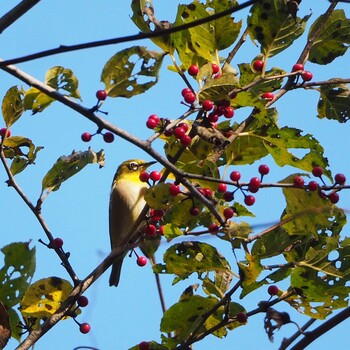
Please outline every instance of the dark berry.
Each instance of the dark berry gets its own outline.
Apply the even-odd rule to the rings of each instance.
[[[261,164],[258,169],[259,173],[263,176],[268,174],[270,170],[268,166],[264,164]]]
[[[272,296],[278,295],[279,289],[276,285],[270,285],[268,288],[268,294]]]
[[[213,112],[208,115],[208,120],[210,123],[214,123],[218,121],[219,117],[218,115]]]
[[[190,215],[194,216],[198,216],[200,213],[200,209],[197,207],[192,207],[189,212],[190,214]]]
[[[77,301],[78,306],[81,307],[86,307],[88,305],[89,301],[87,297],[82,295],[80,296],[79,297]]]
[[[251,195],[247,195],[246,197],[245,195],[244,201],[246,205],[251,206],[255,203],[255,197]]]
[[[246,313],[242,312],[241,312],[237,314],[236,318],[239,323],[246,323],[248,319],[248,317]]]
[[[331,202],[331,203],[336,204],[339,200],[339,194],[336,192],[331,192],[328,196],[328,197]]]
[[[0,131],[0,135],[3,139],[4,138],[6,134],[6,137],[10,137],[11,135],[11,133],[9,129],[5,128],[1,128]]]
[[[52,248],[57,249],[63,248],[62,247],[64,242],[63,241],[61,238],[57,238],[53,239],[53,240],[51,244]]]
[[[256,71],[262,71],[264,64],[265,63],[261,60],[257,60],[255,61],[254,61],[253,65],[253,69]]]
[[[90,332],[91,328],[90,324],[88,323],[82,323],[81,325],[80,323],[79,329],[81,333],[86,334]]]
[[[103,101],[107,98],[107,92],[104,90],[99,90],[96,92],[96,96],[98,100]]]
[[[318,166],[314,166],[316,167],[313,167],[312,172],[312,174],[316,177],[321,177],[323,174],[323,168]]]
[[[162,219],[165,213],[165,211],[161,209],[156,209],[154,210],[152,209],[150,214],[152,218],[154,221],[158,221]]]
[[[335,183],[341,185],[343,185],[345,183],[346,179],[345,175],[341,173],[337,173],[339,174],[336,174],[334,180],[335,178]]]
[[[251,185],[253,187],[257,187],[259,188],[261,184],[261,182],[259,178],[258,177],[254,177],[250,179],[249,185]]]
[[[310,181],[307,186],[310,191],[317,191],[317,190],[319,186],[317,182],[315,181]]]
[[[189,75],[194,76],[196,76],[197,75],[199,71],[199,67],[197,65],[193,64],[188,68],[188,71]]]
[[[186,147],[190,145],[192,140],[190,136],[186,134],[185,134],[179,139],[181,144],[184,146],[186,146]]]
[[[215,233],[219,231],[219,226],[215,223],[213,223],[209,225],[208,229],[210,233]]]
[[[233,192],[227,191],[225,193],[224,191],[223,197],[225,201],[229,202],[233,200],[234,199],[234,195]]]
[[[139,256],[138,258],[137,256],[137,261],[136,261],[138,266],[142,267],[146,265],[147,263],[147,258],[143,256]]]
[[[107,133],[103,134],[103,138],[106,143],[112,143],[114,140],[114,134],[110,132],[105,132]]]
[[[176,126],[180,127],[185,130],[186,133],[189,129],[189,128],[188,124],[187,124],[183,122],[180,123]]]
[[[234,115],[234,109],[231,107],[226,107],[224,108],[224,112],[223,114],[225,118],[229,119],[233,117]]]
[[[146,226],[144,230],[145,234],[150,237],[152,237],[156,236],[157,232],[157,230],[155,226],[151,224],[147,226]]]
[[[233,217],[234,215],[234,210],[232,208],[228,207],[229,208],[225,208],[223,212],[223,214],[225,218],[225,219],[229,219]]]
[[[81,137],[82,141],[87,142],[91,141],[92,137],[92,135],[90,133],[86,132],[82,134]]]
[[[138,345],[139,350],[150,350],[150,346],[149,342],[143,341]]]
[[[296,187],[303,187],[304,185],[304,180],[300,175],[299,177],[298,175],[294,177],[293,182]]]

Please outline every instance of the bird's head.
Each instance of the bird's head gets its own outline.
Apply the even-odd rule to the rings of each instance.
[[[148,162],[143,160],[136,159],[133,159],[125,161],[124,162],[120,164],[114,177],[114,178],[113,182],[117,180],[129,180],[137,182],[139,182],[139,175],[144,171],[151,165],[156,163],[157,162],[153,161]]]

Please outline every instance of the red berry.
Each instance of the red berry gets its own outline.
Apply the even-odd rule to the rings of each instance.
[[[309,71],[303,71],[301,74],[301,76],[304,81],[308,81],[312,80],[313,76],[313,74]]]
[[[294,64],[292,68],[292,72],[301,71],[305,70],[304,69],[304,65],[302,64],[296,63],[298,64]]]
[[[180,123],[176,126],[183,128],[185,131],[186,133],[189,129],[189,127],[186,123],[182,122]]]
[[[227,185],[224,183],[219,183],[218,186],[217,191],[221,193],[225,193],[227,189]]]
[[[216,113],[213,112],[208,115],[208,120],[210,123],[214,123],[218,121],[219,117]]]
[[[246,313],[242,312],[241,312],[237,314],[236,318],[238,322],[242,323],[246,323],[248,319],[248,317]]]
[[[143,341],[138,345],[139,350],[150,350],[150,346],[149,342]]]
[[[230,178],[232,181],[239,181],[241,177],[241,176],[240,172],[236,171],[233,171],[232,173],[231,171]]]
[[[161,177],[161,173],[157,171],[152,171],[149,176],[152,181],[159,181]]]
[[[191,104],[194,103],[196,100],[196,95],[192,92],[190,93],[186,93],[184,96],[185,103],[186,102]]]
[[[265,63],[261,60],[257,60],[255,61],[254,61],[253,65],[253,69],[256,71],[262,71],[264,64]]]
[[[268,100],[270,101],[274,99],[274,94],[271,92],[267,92],[263,94],[262,97],[263,99]]]
[[[227,191],[225,193],[224,191],[223,197],[225,201],[229,202],[233,200],[234,199],[234,195],[233,192]]]
[[[251,195],[247,195],[246,197],[245,195],[244,201],[246,205],[250,206],[254,204],[255,202],[255,197]]]
[[[183,97],[188,93],[193,93],[193,91],[189,88],[184,88],[181,92],[181,93]]]
[[[317,191],[318,187],[319,187],[317,182],[315,181],[310,181],[307,186],[310,191]]]
[[[0,131],[0,135],[3,139],[4,138],[6,134],[6,137],[10,137],[11,135],[11,133],[9,129],[5,128],[1,128]]]
[[[225,208],[223,212],[223,214],[225,218],[225,219],[229,219],[233,217],[234,215],[234,210],[232,208],[228,207],[229,208]]]
[[[150,174],[148,172],[144,171],[140,173],[139,178],[141,182],[147,182],[149,180],[150,176]]]
[[[212,73],[215,74],[219,73],[220,69],[220,68],[217,64],[213,63],[212,64]]]
[[[172,183],[169,188],[169,194],[172,196],[177,196],[180,192],[180,186],[178,185],[174,185],[176,184]]]
[[[279,289],[276,285],[270,285],[268,288],[268,294],[272,296],[277,295],[278,295]]]
[[[339,174],[336,174],[334,180],[335,178],[335,183],[341,185],[343,185],[345,183],[346,179],[345,175],[341,173],[337,173]]]
[[[213,101],[209,100],[205,100],[202,102],[202,106],[204,110],[209,111],[213,109],[214,105]]]
[[[91,328],[90,324],[88,323],[82,323],[81,325],[80,323],[79,329],[81,333],[86,334],[90,332]]]
[[[86,307],[88,305],[89,301],[87,297],[82,295],[80,296],[79,297],[77,301],[78,306],[82,307]]]
[[[268,166],[264,164],[261,164],[258,169],[259,173],[263,176],[268,174],[270,170]]]
[[[336,204],[339,200],[339,194],[336,192],[331,192],[328,196],[328,197],[331,202],[331,203]]]
[[[233,117],[234,115],[234,109],[231,107],[226,107],[224,108],[224,112],[223,114],[225,118],[229,119]]]
[[[64,242],[63,241],[61,238],[55,238],[51,243],[52,248],[57,249],[63,248],[62,247]]]
[[[184,135],[185,135],[186,132],[185,131],[183,128],[178,126],[178,127],[175,128],[173,133],[176,138],[179,139]]]
[[[151,129],[155,129],[153,128],[157,127],[158,123],[159,122],[155,119],[151,118],[149,118],[146,123],[147,128]]]
[[[304,180],[300,175],[299,177],[298,175],[294,177],[293,182],[296,187],[303,187],[304,185]]]
[[[190,215],[194,216],[198,216],[200,213],[200,209],[197,207],[192,207],[189,212],[190,214]]]
[[[99,90],[96,92],[96,96],[98,100],[104,101],[107,97],[107,92],[104,90]]]
[[[186,147],[190,145],[192,140],[190,136],[186,134],[185,134],[180,138],[180,142],[183,146],[187,146]]]
[[[110,132],[105,132],[107,133],[103,134],[103,138],[106,143],[112,143],[114,140],[114,134]]]
[[[159,226],[159,227],[157,231],[158,234],[160,235],[164,235],[164,225],[163,225]]]
[[[147,258],[143,256],[139,256],[138,258],[137,256],[137,261],[136,261],[138,266],[142,267],[146,265],[147,263]]]
[[[86,132],[82,134],[81,137],[82,141],[87,142],[88,142],[92,139],[92,135],[90,133]]]
[[[188,68],[188,71],[189,75],[194,76],[196,76],[197,75],[199,71],[199,67],[197,65],[193,64]]]
[[[155,226],[151,224],[147,226],[146,226],[144,230],[145,234],[150,237],[152,237],[156,236],[157,232],[157,230]]]
[[[213,223],[209,225],[208,229],[210,233],[215,233],[219,231],[219,226],[215,223]]]
[[[217,79],[221,77],[222,75],[221,71],[219,74],[218,72],[215,76],[214,74],[214,79]]]
[[[151,212],[151,216],[154,221],[158,221],[161,220],[165,213],[165,211],[161,209],[159,209],[153,210],[152,208]]]
[[[259,178],[258,177],[254,177],[250,179],[249,185],[250,185],[254,187],[258,187],[259,188],[261,184],[261,182]]]
[[[316,177],[321,177],[323,173],[323,168],[318,166],[314,166],[316,167],[313,167],[312,172],[312,174]]]

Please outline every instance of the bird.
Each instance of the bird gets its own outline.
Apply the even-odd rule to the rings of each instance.
[[[112,250],[128,243],[127,234],[134,234],[131,231],[138,218],[146,204],[144,197],[145,192],[148,188],[147,183],[141,181],[139,175],[143,172],[150,166],[156,163],[155,161],[148,162],[143,160],[135,159],[127,160],[120,164],[114,176],[111,188],[109,206],[109,229],[111,248]],[[127,252],[125,252],[113,263],[109,281],[109,286],[118,286],[120,278],[122,264]]]

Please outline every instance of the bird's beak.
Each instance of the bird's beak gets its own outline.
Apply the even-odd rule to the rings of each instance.
[[[147,162],[142,166],[145,168],[147,168],[152,165],[158,162],[154,161],[149,161],[151,162]]]

